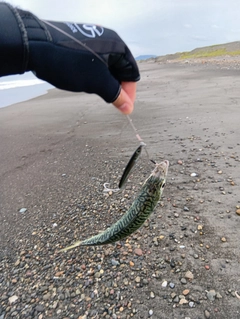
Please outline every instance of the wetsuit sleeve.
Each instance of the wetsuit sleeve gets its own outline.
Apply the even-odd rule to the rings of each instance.
[[[16,9],[4,2],[0,2],[0,76],[16,74],[21,74],[25,72],[27,66],[28,54],[28,43],[26,30],[24,26],[23,22],[18,13]]]
[[[23,31],[19,27],[19,23],[15,22],[7,22],[11,26],[12,33],[18,33],[18,37],[13,41],[16,43],[8,43],[8,46],[18,44],[18,50],[22,50],[28,52],[22,58],[18,57],[19,69],[15,68],[12,72],[20,73],[24,72],[21,68],[25,66],[25,71],[33,71],[37,77],[44,80],[61,89],[76,92],[80,92],[95,93],[102,97],[106,102],[113,102],[118,96],[120,92],[120,86],[122,81],[138,81],[140,78],[139,71],[136,62],[129,49],[119,36],[114,31],[99,26],[73,23],[54,22],[41,20],[31,13],[26,11],[11,8],[13,9],[7,14],[12,16],[12,20],[18,18],[23,26]],[[25,41],[24,32],[27,34],[27,41]],[[0,66],[0,75],[3,75]],[[2,9],[3,5],[1,5],[0,10]],[[9,10],[10,6],[6,6]]]

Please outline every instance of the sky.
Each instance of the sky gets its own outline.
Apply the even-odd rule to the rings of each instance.
[[[49,20],[98,24],[116,31],[129,47],[134,56],[153,54],[158,56],[173,53],[187,51],[200,47],[217,44],[236,41],[240,40],[240,4],[239,0],[8,0],[8,2],[23,9],[31,11],[40,18]]]

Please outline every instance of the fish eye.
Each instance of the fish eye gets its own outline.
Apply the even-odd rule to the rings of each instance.
[[[165,181],[162,185],[162,188],[166,187],[165,186]]]

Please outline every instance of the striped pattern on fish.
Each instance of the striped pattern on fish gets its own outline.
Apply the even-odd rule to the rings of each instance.
[[[142,226],[142,225],[151,214],[161,198],[165,184],[168,170],[169,162],[167,160],[155,165],[154,169],[143,185],[141,189],[139,194],[127,212],[115,223],[103,232],[99,234],[82,241],[78,241],[74,244],[65,248],[59,251],[66,251],[73,248],[80,246],[89,246],[102,245],[116,242],[128,236],[134,232]]]

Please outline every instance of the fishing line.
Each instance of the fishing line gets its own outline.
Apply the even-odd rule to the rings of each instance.
[[[94,55],[103,63],[104,63],[107,68],[108,68],[108,65],[106,61],[97,53],[89,47],[84,43],[74,37],[48,21],[44,20],[43,19],[44,23],[45,23],[53,28],[71,39],[83,47]],[[141,142],[139,143],[144,143],[144,146],[146,146],[139,134],[138,135],[137,130],[133,124],[132,119],[128,116],[130,115],[126,115],[127,118],[136,135],[137,139]],[[148,152],[147,154],[148,158],[149,158]]]
[[[94,55],[103,63],[108,67],[108,65],[106,61],[99,55],[93,50],[84,43],[77,39],[61,29],[49,22],[45,20],[43,20],[44,22],[45,23],[52,27],[61,33],[65,35],[73,40],[89,51]]]
[[[149,154],[147,150],[146,145],[143,141],[139,134],[138,133],[136,127],[134,125],[132,120],[129,115],[126,115],[127,118],[130,124],[133,129],[136,136],[140,143],[140,145],[146,146],[144,148],[149,161],[154,162],[152,163],[156,164],[152,159],[151,161]]]
[[[111,189],[106,186],[110,184],[108,183],[104,183],[104,191],[112,191],[116,192],[120,190],[125,183],[131,171],[131,170],[137,161],[137,160],[140,155],[141,151],[139,153],[138,150],[141,149],[144,145],[144,147],[148,160],[155,164],[156,164],[156,162],[150,159],[149,154],[147,150],[146,145],[138,133],[136,128],[134,125],[132,120],[129,115],[126,115],[127,118],[136,136],[136,137],[140,143],[140,145],[137,149],[133,154],[128,163],[121,178],[119,185],[119,187],[115,189]],[[46,24],[63,34],[77,43],[90,52],[102,62],[108,69],[108,65],[106,61],[97,53],[89,47],[84,43],[74,37],[61,29],[48,21],[44,20],[43,20]]]

